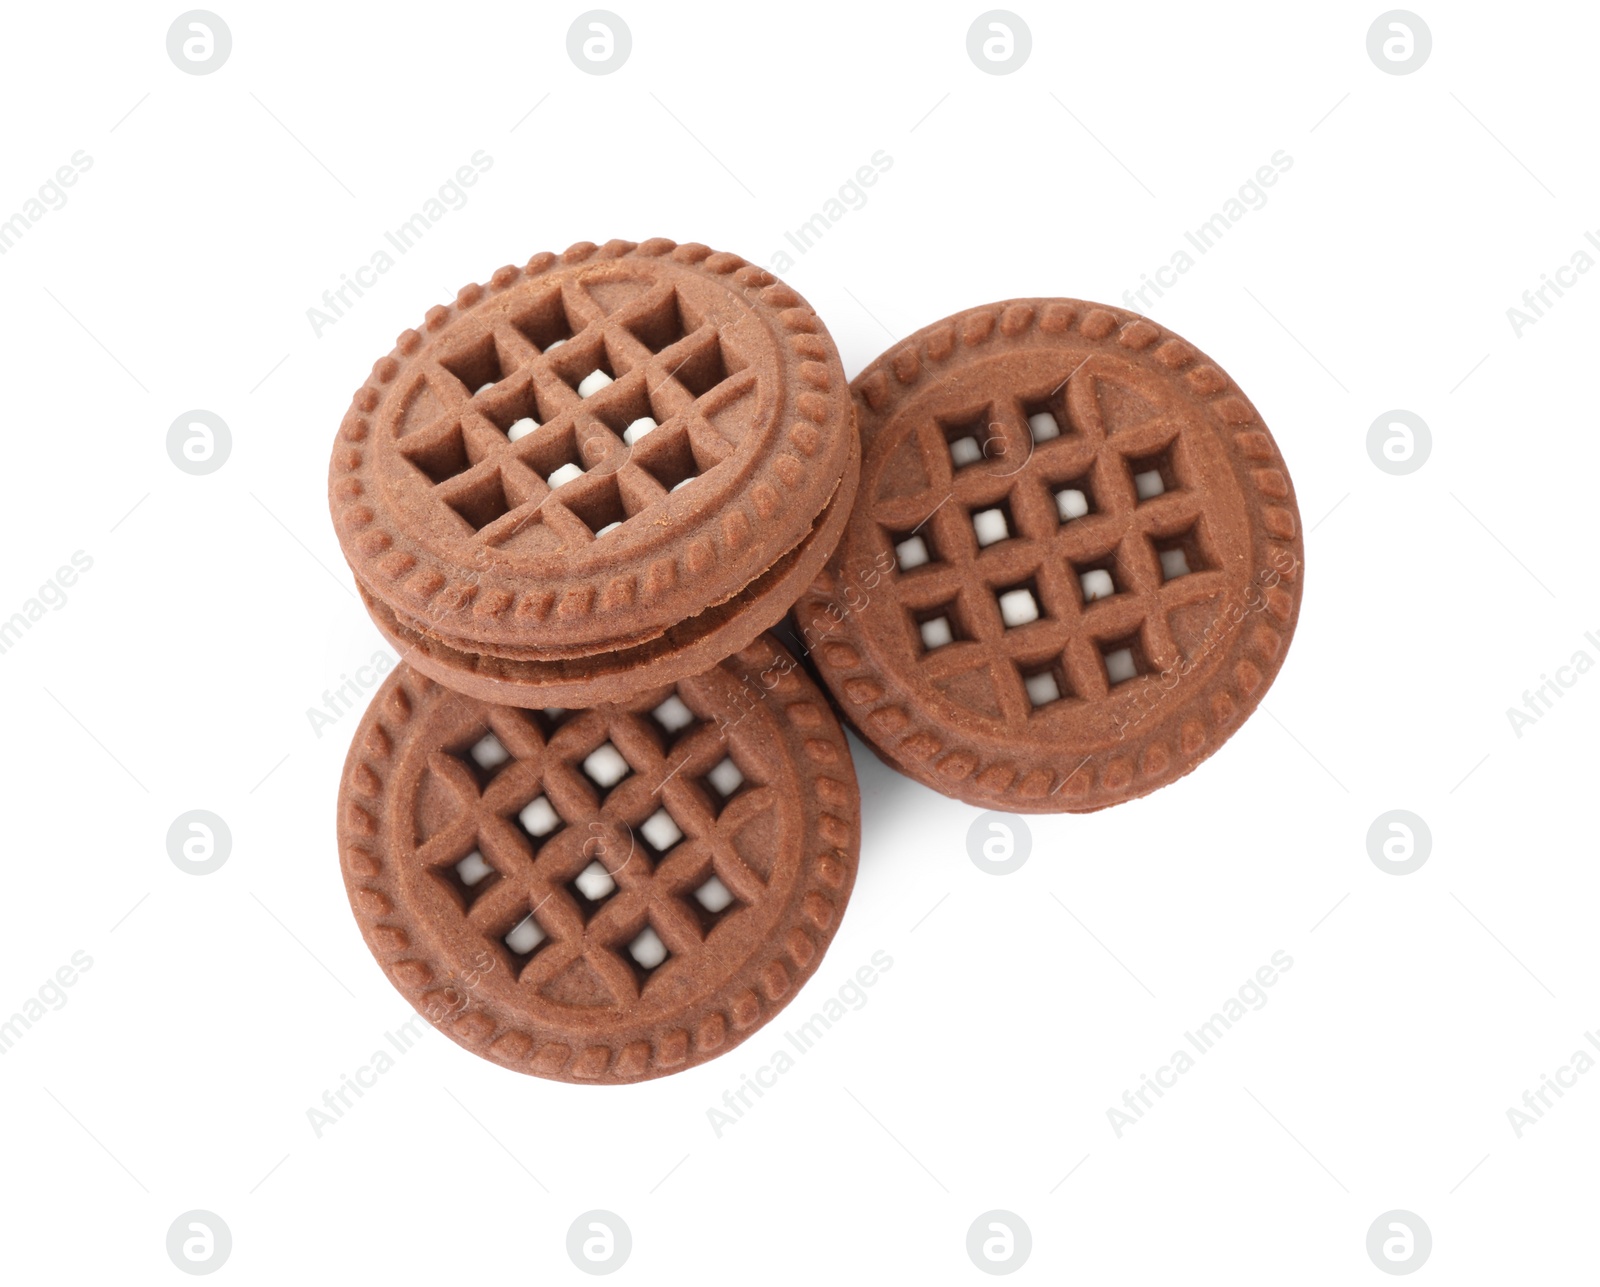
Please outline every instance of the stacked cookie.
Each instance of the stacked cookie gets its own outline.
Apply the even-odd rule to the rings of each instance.
[[[351,905],[370,949],[396,987],[439,1029],[471,1050],[514,1070],[570,1081],[618,1084],[664,1075],[733,1047],[771,1018],[818,966],[853,886],[860,836],[858,788],[843,732],[824,695],[768,631],[819,573],[848,521],[860,467],[852,398],[829,333],[795,291],[734,255],[655,240],[579,246],[498,271],[404,333],[355,395],[333,449],[328,488],[335,526],[367,610],[403,657],[356,730],[341,788],[339,844]]]
[[[338,537],[370,613],[409,664],[448,687],[495,702],[538,708],[612,700],[706,670],[778,622],[820,570],[849,517],[859,469],[852,403],[837,351],[815,314],[792,289],[736,256],[659,240],[578,246],[500,270],[403,334],[354,397],[331,460],[329,490]]]

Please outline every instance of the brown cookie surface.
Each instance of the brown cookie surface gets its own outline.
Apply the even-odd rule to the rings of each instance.
[[[576,245],[561,255],[543,254],[461,290],[454,306],[431,309],[422,330],[405,331],[353,399],[330,458],[329,499],[342,549],[362,589],[414,632],[471,653],[551,661],[636,645],[736,595],[803,540],[840,482],[854,438],[851,402],[836,349],[814,313],[794,290],[738,256],[659,240]]]
[[[409,665],[448,687],[487,702],[530,708],[583,706],[612,701],[701,672],[749,644],[780,621],[819,573],[837,544],[850,515],[857,490],[859,451],[853,441],[845,474],[809,536],[732,599],[716,605],[644,643],[566,660],[511,659],[464,652],[439,640],[416,633],[361,587],[362,598],[375,622]]]
[[[845,908],[855,876],[860,837],[858,789],[845,738],[824,696],[782,648],[766,636],[714,669],[617,705],[541,713],[487,704],[444,688],[402,664],[377,692],[354,737],[340,790],[338,833],[343,872],[354,912],[369,948],[395,986],[434,1026],[473,1052],[514,1070],[561,1080],[618,1083],[649,1079],[700,1063],[740,1043],[775,1015],[818,965]]]
[[[1090,811],[1143,795],[1189,772],[1227,739],[1258,704],[1282,663],[1297,621],[1303,574],[1301,526],[1287,469],[1259,414],[1221,369],[1185,341],[1137,314],[1071,299],[1023,299],[973,308],[925,328],[877,359],[854,380],[863,457],[857,507],[823,575],[795,608],[795,624],[844,713],[888,763],[937,790],[976,805],[1014,811]]]

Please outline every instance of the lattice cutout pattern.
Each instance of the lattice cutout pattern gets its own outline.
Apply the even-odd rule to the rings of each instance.
[[[533,712],[493,707],[488,721],[447,751],[429,757],[429,771],[451,796],[454,818],[420,845],[415,860],[453,894],[461,915],[506,964],[522,986],[568,1004],[625,1004],[642,996],[655,975],[679,959],[691,968],[723,919],[761,901],[767,886],[732,844],[732,836],[777,804],[773,791],[732,761],[732,749],[717,721],[701,718],[676,694],[643,703],[638,711]],[[577,967],[589,993],[575,998],[562,989]],[[626,761],[626,773],[617,777],[613,757]]]
[[[634,283],[601,280],[590,290],[575,280],[554,287],[522,316],[498,320],[491,334],[458,352],[445,352],[421,364],[420,376],[444,411],[427,425],[402,437],[398,449],[417,468],[419,480],[455,518],[464,537],[498,547],[550,550],[606,536],[727,459],[736,449],[750,418],[718,412],[758,393],[758,370],[744,370],[712,321],[690,327],[671,283],[639,283],[631,297],[624,288]]]
[[[887,549],[898,557],[891,579],[905,618],[905,647],[936,686],[951,692],[986,671],[1001,724],[1017,729],[1070,703],[1106,698],[1116,686],[1171,666],[1180,659],[1170,619],[1177,610],[1214,599],[1227,587],[1206,542],[1207,496],[1172,415],[1157,415],[1108,437],[1091,364],[1047,397],[1025,392],[991,403],[977,429],[951,430],[964,417],[930,414],[915,426],[912,450],[928,463],[928,486],[917,494],[879,497],[872,511]],[[983,453],[975,460],[965,438],[981,441]],[[1039,432],[1045,412],[1059,433]]]

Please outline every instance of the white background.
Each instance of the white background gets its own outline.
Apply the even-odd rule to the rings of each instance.
[[[82,148],[93,167],[0,261],[6,426],[0,618],[20,609],[77,549],[94,567],[4,656],[7,888],[0,939],[0,1017],[83,949],[94,965],[0,1060],[5,1116],[1,1256],[10,1282],[181,1281],[163,1246],[174,1216],[201,1207],[226,1220],[235,1245],[218,1281],[585,1281],[565,1254],[567,1226],[591,1207],[617,1212],[634,1234],[624,1278],[665,1282],[984,1281],[964,1251],[972,1219],[1000,1207],[1027,1221],[1034,1247],[1018,1281],[1382,1282],[1364,1249],[1367,1226],[1393,1207],[1420,1214],[1434,1234],[1424,1278],[1461,1284],[1590,1276],[1600,1069],[1586,1075],[1518,1139],[1505,1112],[1600,1028],[1595,952],[1594,734],[1600,676],[1590,672],[1518,738],[1505,713],[1600,630],[1594,554],[1596,272],[1517,338],[1505,313],[1597,230],[1593,5],[1427,5],[1434,52],[1414,75],[1385,75],[1365,52],[1379,4],[1022,6],[1034,51],[1015,75],[984,75],[965,51],[979,3],[619,6],[634,51],[615,75],[584,75],[565,49],[578,6],[217,4],[234,38],[230,61],[206,77],[180,73],[164,48],[178,5],[25,6],[8,12],[0,55],[1,219]],[[852,376],[894,339],[959,308],[1018,295],[1068,295],[1116,304],[1281,148],[1293,168],[1149,313],[1218,359],[1261,409],[1291,467],[1308,536],[1304,607],[1292,652],[1259,713],[1200,771],[1149,798],[1089,817],[1034,818],[1028,864],[999,878],[968,861],[969,810],[894,775],[857,746],[866,817],[855,900],[818,975],[776,1024],[729,1056],[667,1080],[620,1090],[556,1085],[502,1071],[431,1033],[319,1140],[305,1114],[409,1015],[357,935],[335,859],[334,798],[354,715],[316,737],[305,712],[382,645],[352,594],[325,508],[326,453],[350,393],[403,328],[501,264],[608,237],[696,239],[764,263],[877,150],[893,159],[875,188],[785,274],[827,320]],[[720,1139],[706,1112],[878,949],[895,963],[854,1011]],[[1119,1140],[1106,1114],[1279,948],[1295,965],[1235,1029]],[[305,315],[480,148],[494,164],[447,217],[319,339]],[[234,850],[214,876],[180,873],[166,855],[167,826],[194,807],[226,819]],[[167,459],[167,426],[192,407],[220,414],[234,439],[223,469],[192,478]],[[1432,426],[1432,458],[1409,477],[1385,475],[1366,456],[1368,425],[1398,407]],[[1379,872],[1365,848],[1371,821],[1397,807],[1427,819],[1434,849],[1415,875]]]

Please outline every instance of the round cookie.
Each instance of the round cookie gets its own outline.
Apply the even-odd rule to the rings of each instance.
[[[736,1046],[773,1017],[817,967],[846,907],[856,871],[860,837],[858,787],[844,735],[823,694],[782,647],[766,635],[711,671],[615,705],[543,713],[487,704],[439,686],[405,665],[396,668],[374,696],[351,745],[340,790],[337,834],[346,886],[364,939],[390,980],[424,1017],[463,1047],[513,1070],[565,1081],[632,1083],[688,1068]]]
[[[877,359],[854,380],[863,457],[856,509],[825,572],[795,607],[795,626],[844,714],[887,763],[936,790],[980,807],[1023,812],[1090,811],[1141,796],[1184,775],[1217,749],[1256,707],[1281,666],[1297,621],[1304,570],[1300,523],[1286,464],[1255,409],[1221,369],[1188,343],[1138,314],[1070,299],[1023,299],[973,308],[925,328]]]
[[[806,539],[845,473],[854,441],[852,404],[835,347],[815,314],[792,289],[737,256],[659,240],[580,245],[497,270],[486,285],[465,286],[453,306],[430,309],[422,330],[406,330],[353,397],[330,458],[329,500],[341,546],[361,588],[409,631],[469,654],[550,662],[641,644],[735,596]]]
[[[465,652],[406,628],[389,609],[358,587],[371,617],[407,664],[450,688],[487,702],[530,708],[583,706],[625,699],[634,693],[699,673],[750,644],[758,636],[778,623],[820,572],[844,530],[856,493],[859,452],[854,442],[845,476],[810,535],[733,599],[714,606],[645,643],[573,660],[545,661],[501,658]]]

